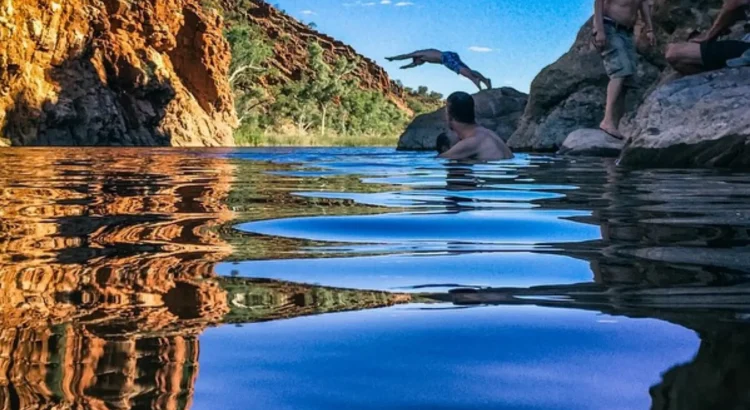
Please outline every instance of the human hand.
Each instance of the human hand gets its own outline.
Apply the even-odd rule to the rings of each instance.
[[[657,41],[653,31],[648,31],[646,35],[647,38],[649,42],[649,45],[652,47],[656,46]]]
[[[602,31],[596,33],[594,40],[594,44],[596,48],[600,51],[601,51],[605,48],[607,39],[606,34]]]

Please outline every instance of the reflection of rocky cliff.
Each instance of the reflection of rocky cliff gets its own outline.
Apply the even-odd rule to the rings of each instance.
[[[673,368],[663,374],[661,383],[651,388],[652,410],[702,410],[725,409],[750,409],[750,328],[746,325],[738,328],[727,329],[723,331],[710,331],[701,333],[701,346],[694,359],[690,362]]]
[[[750,408],[750,314],[750,292],[746,286],[713,289],[709,288],[655,289],[611,289],[597,285],[584,284],[552,286],[523,289],[491,289],[479,291],[467,290],[457,291],[450,295],[438,295],[432,296],[459,304],[535,305],[555,308],[592,310],[610,315],[637,318],[652,318],[676,324],[696,332],[701,340],[700,348],[693,359],[688,363],[677,365],[663,374],[661,381],[650,389],[653,410],[690,410],[743,409]]]
[[[674,173],[657,171],[639,171],[620,168],[612,160],[602,160],[591,167],[603,167],[607,173],[588,172],[585,166],[569,162],[556,162],[521,170],[521,178],[544,180],[546,184],[581,186],[586,189],[564,191],[564,197],[538,202],[543,209],[574,209],[591,211],[591,216],[575,219],[600,226],[602,241],[595,243],[580,243],[564,245],[556,252],[590,261],[595,282],[612,286],[626,285],[631,286],[713,285],[722,286],[742,282],[750,271],[750,233],[747,217],[750,213],[745,176],[706,171],[700,178],[700,185],[691,179],[677,179]]]
[[[340,289],[261,279],[252,279],[226,278],[220,280],[221,286],[226,292],[230,307],[230,313],[224,318],[224,322],[233,323],[246,323],[284,319],[319,314],[379,308],[412,301],[412,296],[407,294],[396,294],[388,292]]]
[[[0,279],[5,284],[0,309],[21,316],[22,310],[66,319],[77,302],[98,306],[161,306],[164,298],[180,286],[205,295],[205,301],[224,303],[198,280],[213,275],[213,264],[231,253],[231,248],[220,239],[212,227],[229,220],[231,214],[220,201],[228,192],[232,169],[224,160],[174,155],[142,157],[138,151],[111,153],[105,151],[44,153],[44,157],[35,155],[36,151],[4,154],[6,166],[0,172],[0,206],[3,210],[3,224],[0,236]],[[67,308],[59,303],[61,299],[73,301]],[[203,308],[220,312],[209,303]],[[208,169],[199,175],[190,169]]]
[[[410,301],[409,296],[326,288],[270,281],[216,278],[214,266],[232,253],[232,249],[217,232],[219,226],[227,223],[235,216],[226,205],[235,170],[228,160],[175,151],[164,151],[143,155],[142,151],[65,150],[59,151],[13,150],[0,153],[4,166],[0,171],[0,359],[0,408],[49,409],[85,408],[98,409],[189,409],[198,372],[199,336],[207,327],[229,322],[244,323],[391,305]]]
[[[190,407],[198,366],[198,342],[195,336],[185,335],[133,338],[100,337],[73,325],[63,325],[50,328],[3,329],[0,335],[3,341],[0,357],[0,406],[7,409],[26,408],[32,409],[63,408],[122,409],[142,408],[147,409],[186,409]]]
[[[161,305],[143,306],[121,303],[115,306],[88,300],[81,294],[83,301],[61,300],[50,306],[49,312],[66,311],[67,317],[40,315],[38,311],[26,317],[4,317],[0,325],[0,408],[59,408],[174,409],[189,409],[199,366],[199,336],[206,327],[223,323],[249,323],[331,312],[388,306],[409,301],[409,296],[325,288],[270,281],[256,281],[240,279],[205,280],[195,288],[182,281],[161,297]],[[227,298],[231,298],[231,312],[227,314]]]

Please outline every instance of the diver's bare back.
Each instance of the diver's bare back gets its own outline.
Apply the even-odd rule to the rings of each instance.
[[[638,11],[642,3],[648,0],[604,0],[604,16],[608,17],[616,22],[629,27],[635,26],[638,16]]]
[[[478,127],[473,137],[478,139],[479,149],[475,159],[481,161],[488,161],[514,158],[514,156],[503,140],[494,132],[484,127]]]

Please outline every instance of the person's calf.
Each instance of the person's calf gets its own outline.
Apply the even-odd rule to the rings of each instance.
[[[702,64],[701,45],[696,43],[674,43],[667,46],[665,57],[668,63],[677,71],[683,74],[693,74],[702,71]]]

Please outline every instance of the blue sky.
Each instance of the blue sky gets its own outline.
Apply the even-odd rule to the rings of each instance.
[[[496,86],[510,86],[526,92],[535,75],[544,67],[553,62],[571,47],[579,28],[593,12],[593,0],[278,0],[272,1],[291,15],[306,22],[315,22],[320,31],[351,45],[362,54],[374,60],[387,69],[391,76],[409,86],[425,85],[444,94],[459,90],[476,91],[472,84],[440,66],[427,65],[411,70],[399,70],[399,64],[385,61],[386,56],[427,48],[457,51],[469,66],[491,78]]]

